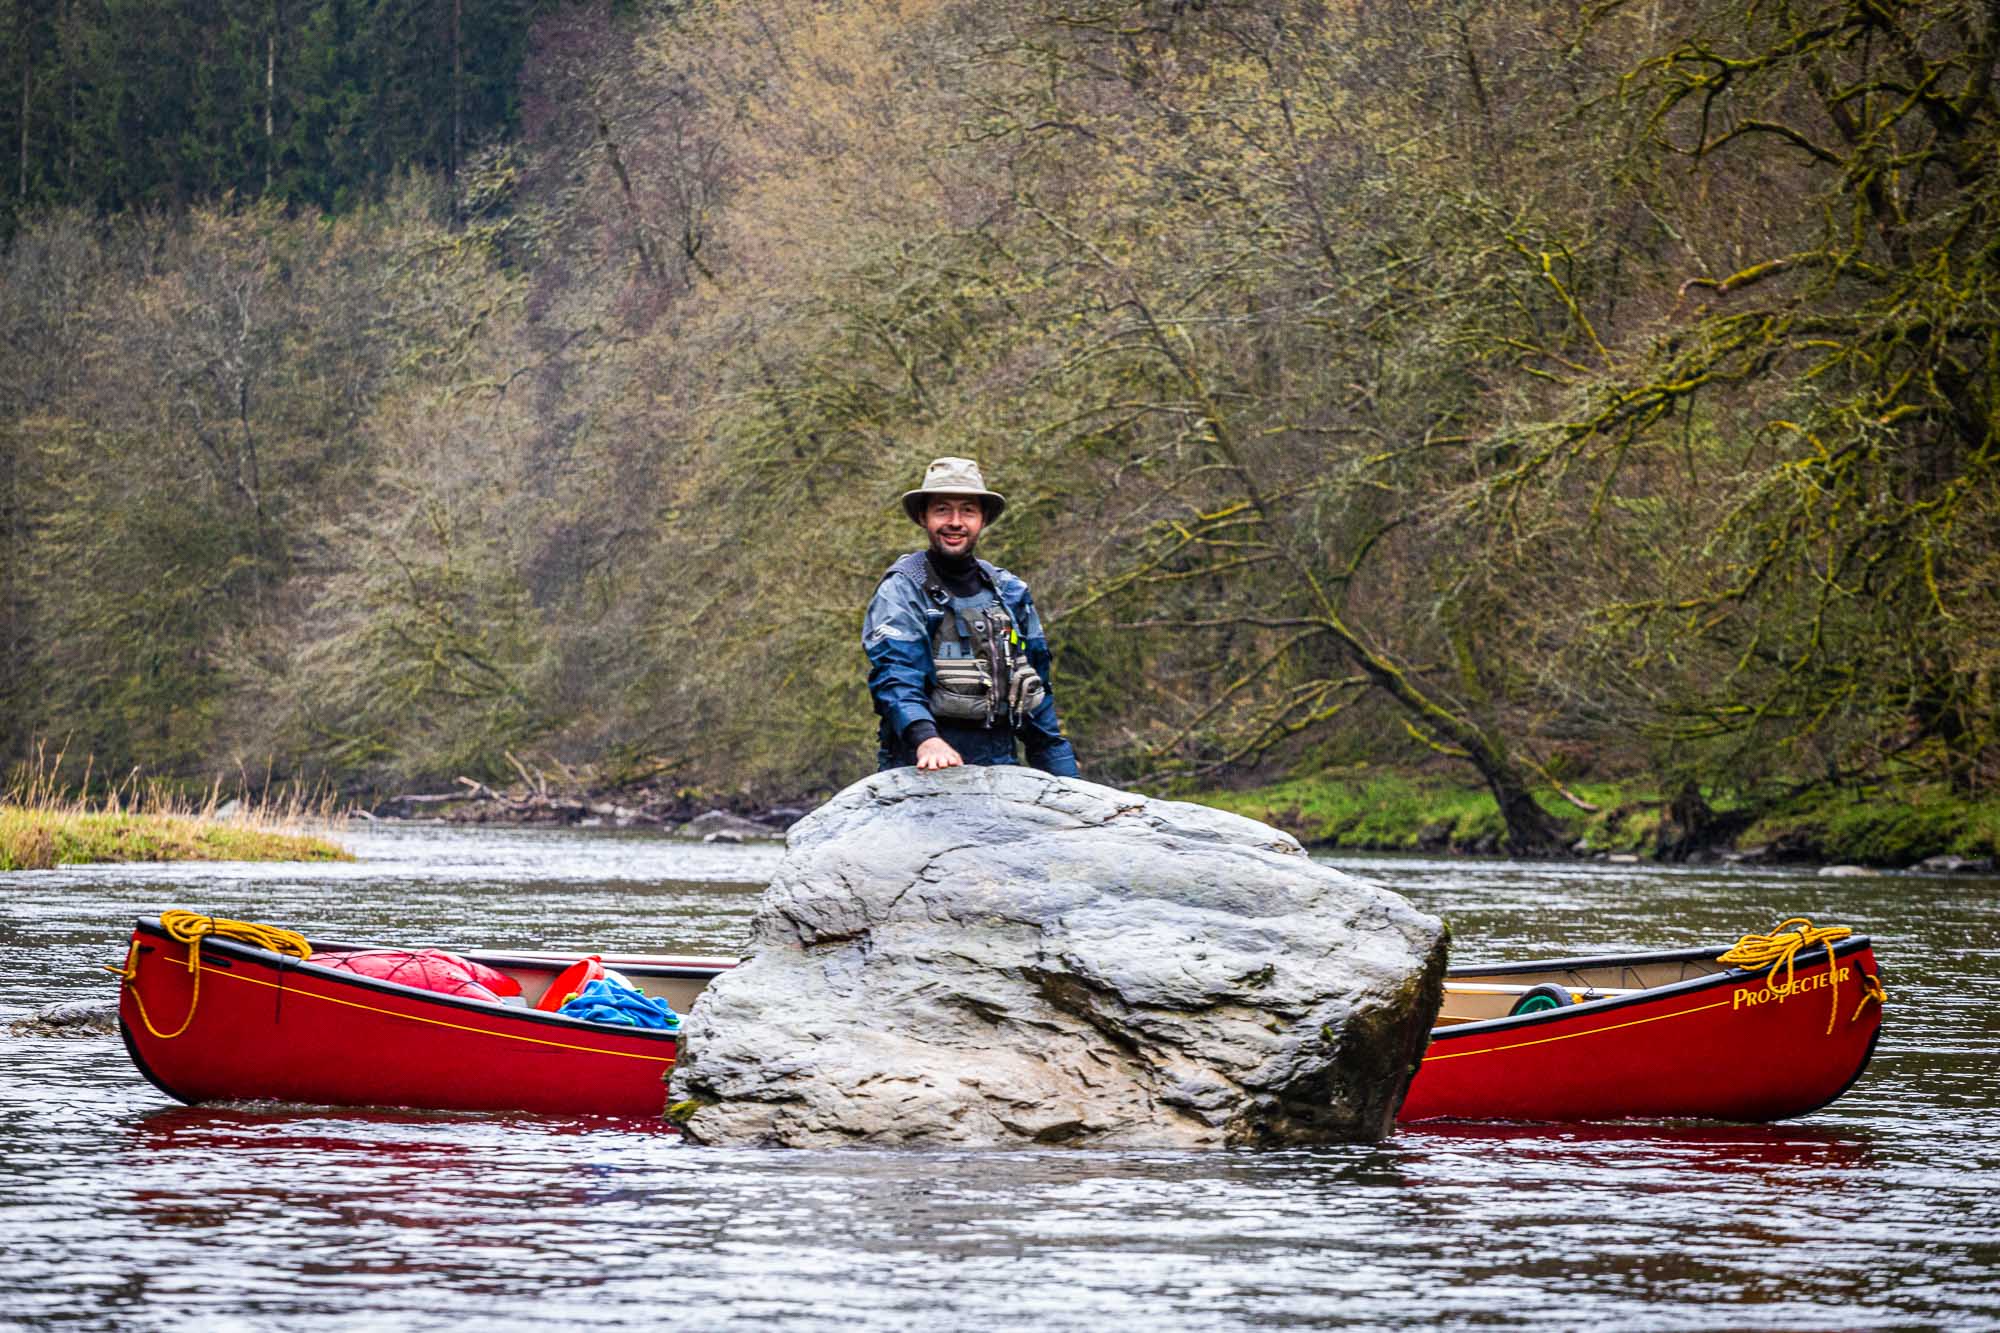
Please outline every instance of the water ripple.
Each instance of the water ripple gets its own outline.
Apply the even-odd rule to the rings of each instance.
[[[1784,1126],[1427,1126],[1376,1145],[1253,1153],[720,1152],[692,1149],[651,1123],[290,1108],[173,1106],[135,1074],[115,1037],[0,1039],[0,1322],[128,1328],[421,1328],[468,1320],[485,1329],[710,1327],[868,1330],[922,1327],[1244,1329],[1253,1327],[1651,1329],[2000,1328],[2000,1211],[1990,1187],[2000,1163],[2000,1042],[2000,884],[1908,876],[1824,881],[1799,873],[1518,865],[1385,858],[1342,862],[1451,919],[1460,957],[1512,957],[1724,942],[1798,912],[1873,934],[1890,984],[1889,1022],[1871,1072],[1836,1106]],[[655,836],[440,828],[361,831],[358,864],[334,867],[124,867],[0,876],[0,1019],[58,1001],[108,999],[131,917],[181,905],[359,940],[715,953],[739,951],[776,849],[675,843]]]

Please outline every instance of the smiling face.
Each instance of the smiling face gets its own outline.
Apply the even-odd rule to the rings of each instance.
[[[941,555],[956,560],[971,555],[986,519],[983,501],[973,497],[934,496],[929,498],[923,511],[923,525],[929,534],[932,548]]]

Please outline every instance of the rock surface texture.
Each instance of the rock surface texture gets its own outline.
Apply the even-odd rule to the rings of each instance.
[[[118,1005],[114,1002],[69,1002],[51,1005],[17,1018],[9,1027],[16,1035],[92,1037],[117,1034],[118,1028]]]
[[[747,961],[710,985],[685,1021],[670,1100],[688,1138],[718,1145],[1238,1145],[1370,1140],[1388,1132],[1439,1006],[1446,949],[1445,927],[1395,895],[1310,861],[1289,836],[1246,818],[1014,767],[882,773],[851,786],[792,828],[787,857],[760,904]]]

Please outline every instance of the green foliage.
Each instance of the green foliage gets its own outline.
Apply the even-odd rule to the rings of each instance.
[[[1605,810],[1588,820],[1579,839],[1587,850],[1650,855],[1657,849],[1663,821],[1662,803],[1656,798],[1636,806],[1621,801],[1604,803],[1595,791],[1590,796],[1594,803],[1608,805]]]
[[[291,701],[304,745],[343,772],[369,778],[382,774],[445,780],[461,773],[484,779],[506,773],[505,754],[546,728],[534,684],[546,646],[507,556],[486,537],[498,525],[490,514],[462,514],[451,506],[457,495],[426,496],[422,531],[394,527],[353,537],[354,566],[328,582],[314,620],[318,631],[292,664],[292,676],[307,688]]]
[[[1360,768],[1346,773],[1324,773],[1241,790],[1191,792],[1184,797],[1275,825],[1318,847],[1393,851],[1491,849],[1503,829],[1485,792],[1438,778]],[[2000,855],[2000,800],[1962,800],[1943,784],[1929,784],[1816,790],[1757,800],[1749,808],[1760,813],[1732,839],[1739,849],[1778,847],[1791,856],[1901,868],[1940,852],[1975,858]],[[1594,814],[1557,806],[1568,834],[1587,851],[1655,855],[1666,807],[1658,795],[1630,784],[1598,783],[1581,786],[1575,793],[1599,808]]]
[[[1617,674],[1650,697],[1638,723],[1669,746],[1753,773],[1764,764],[1837,775],[1902,767],[1946,776],[1964,793],[1992,783],[1996,749],[1990,582],[1993,508],[2000,435],[1990,408],[2000,376],[2000,273],[1989,238],[2000,225],[2000,103],[1991,76],[2000,31],[1989,8],[1946,2],[1917,5],[1688,6],[1621,85],[1644,207],[1666,232],[1658,278],[1673,281],[1672,304],[1616,337],[1590,323],[1612,309],[1599,279],[1551,272],[1570,317],[1526,346],[1534,370],[1565,390],[1531,418],[1496,434],[1491,502],[1512,526],[1524,514],[1569,522],[1546,530],[1563,560],[1593,563],[1599,591],[1584,604],[1601,635],[1578,634],[1572,662]],[[1608,236],[1572,226],[1560,252],[1608,257]],[[1604,36],[1629,32],[1635,16],[1617,12],[1598,25]],[[1584,663],[1594,639],[1607,658]]]
[[[359,411],[382,372],[366,227],[285,220],[269,209],[232,214],[195,212],[158,234],[133,223],[70,237],[74,215],[55,215],[25,234],[11,252],[9,279],[27,329],[56,331],[52,343],[13,367],[4,391],[13,409],[10,434],[17,476],[10,563],[15,624],[25,626],[25,675],[36,683],[7,720],[10,745],[19,754],[33,736],[57,736],[106,763],[188,770],[208,755],[230,681],[229,658],[286,613],[299,559],[324,496],[337,495],[361,460],[353,435]]]
[[[497,776],[524,750],[669,768],[707,790],[790,794],[841,785],[873,764],[860,608],[917,533],[894,498],[931,456],[973,453],[1011,497],[983,551],[1029,579],[1056,645],[1056,686],[1093,778],[1224,786],[1245,772],[1451,757],[1485,791],[1309,784],[1261,806],[1351,838],[1635,848],[1658,838],[1653,792],[1937,776],[1971,801],[2000,781],[1994,126],[1989,13],[1962,0],[1895,6],[1153,6],[968,1],[564,8],[525,50],[486,48],[455,86],[492,93],[440,139],[452,81],[436,26],[451,7],[402,0],[241,1],[163,17],[121,50],[104,44],[123,0],[77,4],[59,41],[41,8],[0,9],[31,105],[26,219],[5,255],[0,361],[0,613],[6,743],[67,732],[114,761],[193,768],[246,753],[386,785]],[[31,206],[60,199],[161,204],[235,190],[239,203],[108,221]],[[471,28],[519,39],[528,0],[465,8]],[[1595,820],[1570,812],[1552,782],[1624,788]],[[81,92],[70,120],[41,73],[114,70]],[[146,63],[158,39],[203,52],[198,79]],[[276,48],[285,110],[265,135],[260,79]],[[475,126],[520,125],[519,141],[474,154]]]
[[[1782,846],[1826,860],[1902,868],[1938,852],[1978,858],[2000,855],[2000,800],[1963,800],[1942,783],[1817,790],[1781,802],[1758,819],[1737,841],[1743,846]]]
[[[1398,773],[1361,770],[1351,775],[1325,775],[1291,780],[1244,791],[1204,791],[1187,798],[1270,823],[1317,847],[1402,851],[1467,847],[1487,840],[1490,849],[1505,831],[1489,795],[1478,787]]]
[[[117,210],[171,208],[233,196],[343,212],[377,195],[395,172],[412,166],[454,174],[482,140],[511,131],[519,120],[517,81],[535,19],[555,7],[549,0],[224,0],[197,6],[142,0],[72,0],[57,6],[30,0],[1,0],[0,134],[9,167],[0,190],[0,240],[11,235],[22,212],[58,204]]]

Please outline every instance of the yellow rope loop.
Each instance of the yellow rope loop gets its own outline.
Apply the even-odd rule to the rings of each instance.
[[[169,937],[188,945],[187,968],[194,978],[189,1008],[181,1025],[170,1033],[160,1031],[152,1022],[137,988],[133,988],[133,1001],[143,1024],[155,1038],[170,1041],[188,1031],[199,1005],[202,970],[199,965],[201,940],[212,935],[237,940],[266,950],[308,959],[312,950],[304,935],[278,927],[214,917],[191,911],[175,909],[162,913],[161,922]],[[109,968],[130,987],[136,979],[138,946],[136,938],[129,949],[124,968]]]
[[[1862,994],[1850,1019],[1850,1023],[1858,1020],[1866,1006],[1871,1002],[1881,1005],[1886,1005],[1886,992],[1877,974],[1861,973]]]
[[[1838,1012],[1838,970],[1833,947],[1836,942],[1853,935],[1852,929],[1844,926],[1815,927],[1809,918],[1796,917],[1780,922],[1769,934],[1747,934],[1717,959],[1719,963],[1738,967],[1751,972],[1766,971],[1768,991],[1774,992],[1789,991],[1792,985],[1796,957],[1801,951],[1814,945],[1825,946],[1829,967],[1829,985],[1832,1007],[1826,1032],[1831,1035]],[[1780,964],[1784,974],[1782,986],[1778,980]]]

